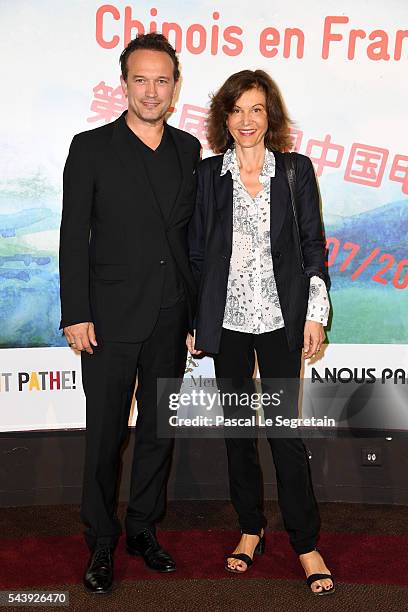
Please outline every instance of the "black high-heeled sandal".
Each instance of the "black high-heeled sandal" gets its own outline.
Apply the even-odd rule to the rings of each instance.
[[[335,587],[334,578],[332,574],[320,573],[315,573],[307,577],[306,582],[308,586],[310,591],[315,595],[330,595],[335,591]],[[319,591],[313,591],[311,588],[312,583],[321,579],[330,579],[332,582],[332,586],[328,589],[323,588]]]
[[[310,591],[315,595],[328,595],[332,594],[335,590],[335,585],[334,578],[332,574],[322,573],[315,573],[310,575],[306,578],[306,582],[308,586]],[[329,579],[332,581],[332,585],[328,590],[323,587],[321,591],[313,591],[310,586],[316,581],[321,579]],[[314,550],[320,554],[320,553],[316,547]]]
[[[253,560],[250,556],[245,553],[233,553],[228,555],[227,559],[232,558],[240,560],[247,564],[247,570],[239,570],[228,567],[228,561],[225,566],[226,570],[232,573],[236,573],[241,574],[246,572],[253,564]],[[262,536],[258,533],[259,541],[254,550],[254,555],[260,555],[264,554],[266,541],[265,540],[265,532]]]

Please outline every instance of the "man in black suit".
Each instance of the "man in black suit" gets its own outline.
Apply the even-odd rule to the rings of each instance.
[[[196,184],[195,170],[200,157],[200,142],[192,136],[165,124],[165,116],[172,101],[179,76],[178,60],[174,50],[162,35],[155,33],[141,36],[130,42],[121,55],[122,87],[128,99],[128,111],[111,124],[77,135],[73,139],[64,172],[64,196],[61,229],[60,264],[62,317],[61,326],[71,347],[81,352],[83,380],[87,409],[86,452],[81,516],[87,527],[86,539],[92,553],[84,578],[85,587],[92,592],[102,593],[110,590],[113,580],[113,552],[121,530],[116,514],[116,497],[120,450],[126,436],[129,414],[136,378],[138,382],[136,395],[138,412],[129,504],[126,517],[127,551],[132,555],[142,555],[149,568],[164,572],[175,570],[174,559],[159,546],[154,526],[164,512],[167,480],[174,440],[157,438],[157,378],[179,378],[183,376],[186,357],[185,339],[192,322],[195,306],[195,287],[188,262],[186,228],[194,207]]]

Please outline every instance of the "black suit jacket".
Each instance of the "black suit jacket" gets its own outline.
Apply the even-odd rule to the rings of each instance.
[[[61,327],[90,320],[95,323],[97,335],[106,340],[129,342],[142,341],[150,335],[158,315],[169,253],[173,256],[184,284],[191,320],[195,311],[196,289],[188,259],[187,240],[187,226],[193,211],[196,192],[196,167],[199,161],[200,142],[190,134],[169,126],[179,158],[182,177],[180,188],[169,218],[165,220],[151,188],[141,159],[137,158],[126,133],[124,113],[118,120],[105,126],[76,135],[72,142],[64,171],[64,190],[60,242],[60,271],[62,316]]]
[[[329,280],[325,264],[325,245],[319,207],[319,195],[311,159],[299,154],[296,155],[297,177],[297,211],[305,269],[302,273],[296,230],[290,198],[290,193],[282,153],[274,152],[276,163],[276,175],[271,180],[270,238],[275,278],[290,351],[302,347],[304,326],[307,311],[310,277],[316,275],[324,279],[328,286]],[[230,172],[220,177],[223,156],[219,155],[202,161],[198,168],[198,186],[196,207],[189,229],[189,242],[190,258],[196,281],[200,287],[195,325],[196,329],[196,348],[211,353],[218,353],[226,299],[227,285],[232,247],[233,215],[233,182]]]

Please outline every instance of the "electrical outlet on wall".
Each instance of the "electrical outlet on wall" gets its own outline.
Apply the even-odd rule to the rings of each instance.
[[[366,448],[362,448],[362,466],[382,466],[382,459],[381,448],[377,447],[368,447]]]

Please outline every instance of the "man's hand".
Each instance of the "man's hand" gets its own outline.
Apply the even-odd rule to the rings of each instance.
[[[186,344],[187,348],[191,355],[200,355],[204,352],[200,350],[195,350],[195,337],[188,333],[186,341]]]
[[[322,324],[314,321],[306,320],[304,328],[304,358],[309,358],[314,357],[318,353],[323,342],[325,338],[325,334],[324,329]]]
[[[93,353],[92,346],[97,346],[97,343],[95,334],[94,325],[92,322],[85,322],[65,327],[63,330],[70,347],[78,351],[85,351],[92,355]]]

